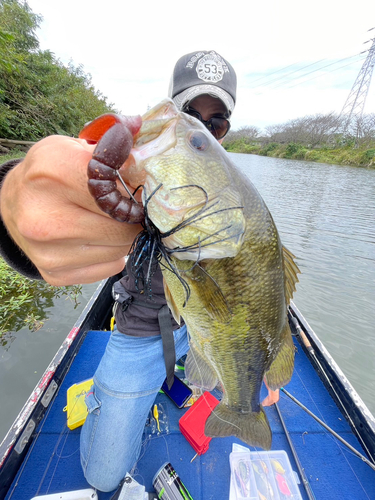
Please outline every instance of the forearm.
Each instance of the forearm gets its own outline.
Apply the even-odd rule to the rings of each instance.
[[[9,234],[0,213],[0,254],[2,257],[13,269],[31,279],[41,279],[41,275],[35,266],[15,243]],[[7,162],[0,166],[0,197],[1,195],[1,187],[6,174],[20,162],[20,159],[15,159]]]

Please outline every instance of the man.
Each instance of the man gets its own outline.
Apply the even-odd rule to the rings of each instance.
[[[11,162],[0,167],[0,176],[6,176],[2,184],[0,202],[2,222],[0,228],[0,252],[15,269],[32,278],[42,278],[51,284],[59,286],[77,283],[91,283],[123,271],[126,256],[135,237],[142,228],[138,225],[123,224],[112,219],[98,208],[87,189],[87,166],[94,148],[82,140],[52,135],[33,146],[22,163]],[[94,387],[86,399],[89,413],[81,433],[81,462],[86,478],[91,485],[102,491],[112,491],[139,458],[143,429],[148,413],[167,374],[158,318],[159,310],[148,306],[146,297],[139,294],[132,277],[129,272],[117,285],[138,303],[126,307],[118,306],[116,312],[116,328],[111,336],[105,353],[94,376]],[[222,141],[230,126],[229,119],[234,108],[236,97],[236,76],[232,66],[214,51],[200,51],[185,55],[176,62],[170,85],[169,94],[179,109],[199,119],[218,141]],[[189,349],[185,325],[172,324],[176,359],[182,357]],[[166,307],[161,272],[159,268],[152,277],[153,303],[161,309]]]

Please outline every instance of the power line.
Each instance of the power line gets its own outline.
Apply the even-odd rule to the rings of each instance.
[[[258,78],[252,81],[251,83],[254,83],[265,78],[267,78],[272,75],[278,73],[296,65],[298,63],[294,63],[292,64],[287,66],[273,72],[269,73],[268,74]]]
[[[256,88],[260,86],[265,87],[263,86],[268,86],[268,85],[273,83],[274,82],[285,78],[306,68],[317,64],[327,59],[323,59],[321,60],[320,60],[310,64],[291,72],[287,73],[287,74],[275,79],[273,79],[270,81],[264,84],[258,85],[253,86],[255,87],[249,87],[250,89],[252,88]]]
[[[359,54],[355,54],[355,55],[348,57],[340,59],[324,66],[322,66],[312,71],[303,74],[291,80],[299,79],[304,77],[315,72],[320,71],[323,69],[347,60],[351,59],[355,57],[358,57]],[[290,75],[298,72],[310,66],[317,64],[327,59],[323,59],[323,60],[317,62],[299,69],[284,76],[273,80],[263,85],[259,85],[254,87],[249,87],[252,88],[261,87],[265,87],[272,83],[276,81],[285,79],[286,77]],[[270,87],[272,88],[276,88],[286,83],[290,83],[290,81],[286,81],[288,82],[281,82],[280,85],[276,85],[275,87]]]
[[[319,78],[323,76],[325,76],[325,74],[323,75],[318,75],[314,77],[294,85],[285,88],[292,88],[301,84],[306,83],[314,79]],[[363,60],[363,58],[362,58],[357,61],[352,62],[348,64],[341,66],[340,67],[330,71],[325,72],[327,73],[330,73],[346,67],[351,65],[359,61]]]
[[[349,56],[351,57],[341,59],[332,63],[326,65],[317,69],[306,73],[302,75],[297,78],[298,79],[302,78],[318,71],[320,71],[326,68],[334,65],[349,59],[351,59],[358,56],[358,54],[354,55],[356,56]],[[350,64],[352,64],[351,62]]]
[[[286,89],[295,87],[302,84],[306,83],[311,80],[325,76],[329,73],[339,70],[343,68],[354,64],[364,59],[365,58],[361,58],[356,61],[353,61],[345,65],[340,66],[330,71],[326,71],[322,74],[316,76],[306,80],[304,80],[293,85],[285,86],[287,84],[300,79],[310,74],[315,73],[323,69],[338,63],[339,61],[330,64],[313,71],[304,74],[295,78],[290,81],[282,82],[266,90],[272,90],[280,88],[284,88]],[[255,93],[255,95],[261,95],[265,93],[265,92],[260,91]],[[352,56],[349,58],[345,58],[340,61],[349,59],[356,56]]]

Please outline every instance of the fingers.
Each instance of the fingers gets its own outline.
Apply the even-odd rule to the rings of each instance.
[[[75,283],[88,283],[97,281],[120,272],[124,265],[124,258],[128,253],[133,240],[142,228],[140,225],[131,225],[115,221],[102,212],[97,214],[73,204],[55,200],[56,204],[49,206],[40,203],[37,207],[29,206],[32,217],[25,217],[18,225],[18,229],[22,237],[22,245],[25,252],[41,273],[43,277],[48,283],[58,286]],[[25,203],[24,210],[29,207]],[[44,215],[49,212],[48,218]]]
[[[124,260],[135,237],[141,229],[141,226],[117,222],[99,209],[87,188],[87,165],[92,156],[93,146],[88,145],[86,141],[58,136],[51,136],[34,145],[21,163],[8,174],[1,189],[1,215],[10,234],[16,243],[37,267],[46,281],[57,286],[75,283],[87,283],[97,281],[121,271],[124,265]]]
[[[262,401],[262,406],[264,407],[266,406],[270,406],[279,401],[279,390],[274,391],[270,389],[268,389],[268,394],[266,398]]]
[[[67,270],[66,268],[60,271],[46,271],[40,268],[40,273],[45,281],[54,286],[65,286],[77,284],[85,284],[94,283],[101,280],[115,275],[123,270],[125,266],[125,258],[123,257],[116,261],[106,263],[94,264],[90,266],[85,266],[80,268]]]

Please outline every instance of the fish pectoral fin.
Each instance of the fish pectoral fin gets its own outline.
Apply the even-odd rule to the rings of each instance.
[[[285,275],[285,284],[286,302],[288,305],[293,296],[293,294],[296,290],[296,283],[299,281],[297,275],[301,272],[294,260],[296,257],[283,246],[284,271]]]
[[[174,300],[169,288],[165,279],[163,277],[164,291],[167,303],[168,306],[171,311],[174,318],[178,325],[182,324],[181,323],[181,316],[179,312],[178,308]]]
[[[289,382],[292,376],[294,367],[294,358],[295,350],[288,322],[283,331],[283,340],[278,352],[268,371],[266,372],[265,376],[266,382],[269,388],[274,391],[281,388]]]
[[[246,413],[236,412],[232,410],[222,403],[215,407],[205,423],[205,435],[209,437],[217,437],[236,436],[247,444],[251,446],[261,447],[266,450],[271,449],[272,436],[271,431],[267,417],[261,406],[259,412]]]
[[[225,298],[219,286],[213,278],[198,264],[190,270],[183,273],[183,277],[194,292],[198,299],[206,310],[211,319],[215,320],[226,325],[231,320],[232,314]]]
[[[214,389],[219,381],[216,373],[207,360],[190,341],[190,348],[185,363],[185,375],[189,382],[198,387],[204,390],[210,391]]]

